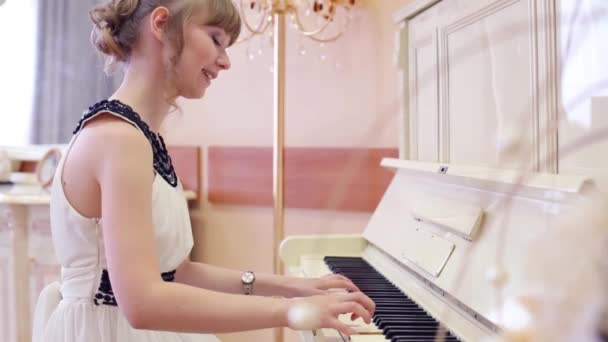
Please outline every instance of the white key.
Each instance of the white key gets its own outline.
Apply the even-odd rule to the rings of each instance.
[[[367,334],[347,336],[340,333],[336,330],[332,329],[323,329],[319,332],[317,334],[318,339],[315,341],[332,342],[372,342],[387,341],[388,339],[382,334]]]
[[[317,331],[317,341],[321,342],[322,341],[341,342],[348,341],[348,339],[335,329],[322,329]]]
[[[335,329],[322,329],[316,331],[315,341],[332,342],[358,342],[356,341],[365,342],[387,341],[386,337],[382,335],[382,331],[376,327],[374,323],[367,324],[360,318],[354,321],[350,321],[350,314],[339,315],[340,321],[352,327],[358,334],[350,337],[343,335]],[[323,259],[324,255],[302,255],[300,258],[300,267],[302,276],[307,277],[319,277],[333,273],[327,266]],[[345,291],[341,288],[340,292]]]
[[[388,341],[388,339],[383,335],[354,335],[350,337],[350,342],[381,342]]]
[[[301,272],[303,276],[308,277],[320,277],[332,273],[325,263],[323,259],[324,255],[302,255],[300,258],[300,262]]]
[[[337,317],[341,322],[349,326],[355,330],[359,334],[382,334],[382,330],[381,330],[372,322],[369,324],[365,323],[362,318],[358,318],[352,322],[350,318],[351,314],[344,314]]]

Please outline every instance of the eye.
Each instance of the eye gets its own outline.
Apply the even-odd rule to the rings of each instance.
[[[219,38],[216,36],[212,36],[212,39],[214,43],[217,47],[221,47],[221,44]]]

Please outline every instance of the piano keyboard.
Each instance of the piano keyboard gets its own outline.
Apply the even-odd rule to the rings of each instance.
[[[361,341],[366,340],[366,335],[375,333],[385,335],[379,340],[387,340],[393,342],[434,342],[436,337],[439,323],[428,314],[398,288],[390,282],[363,259],[358,257],[346,257],[326,256],[324,260],[330,270],[334,273],[340,274],[348,278],[376,303],[376,310],[372,320],[376,329],[355,329],[363,333]],[[460,341],[448,331],[440,341]],[[359,340],[356,336],[351,341]]]

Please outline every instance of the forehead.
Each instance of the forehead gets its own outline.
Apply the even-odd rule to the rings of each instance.
[[[241,30],[241,20],[239,12],[231,0],[200,0],[191,3],[187,21],[196,23],[201,26],[208,26],[216,29],[229,38],[228,45],[232,45],[235,42],[239,35]]]
[[[224,27],[218,24],[214,24],[213,22],[215,18],[211,17],[209,14],[203,13],[194,13],[191,17],[188,23],[189,25],[202,26],[224,35],[228,35]],[[198,12],[204,12],[203,10]]]

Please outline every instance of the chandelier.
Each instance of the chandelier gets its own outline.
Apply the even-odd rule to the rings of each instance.
[[[244,35],[241,41],[245,41],[265,33],[272,34],[272,30],[268,30],[273,26],[277,14],[282,14],[288,17],[293,28],[302,35],[320,43],[335,41],[347,30],[351,19],[351,11],[357,0],[233,0],[239,9],[243,24],[248,34]]]

